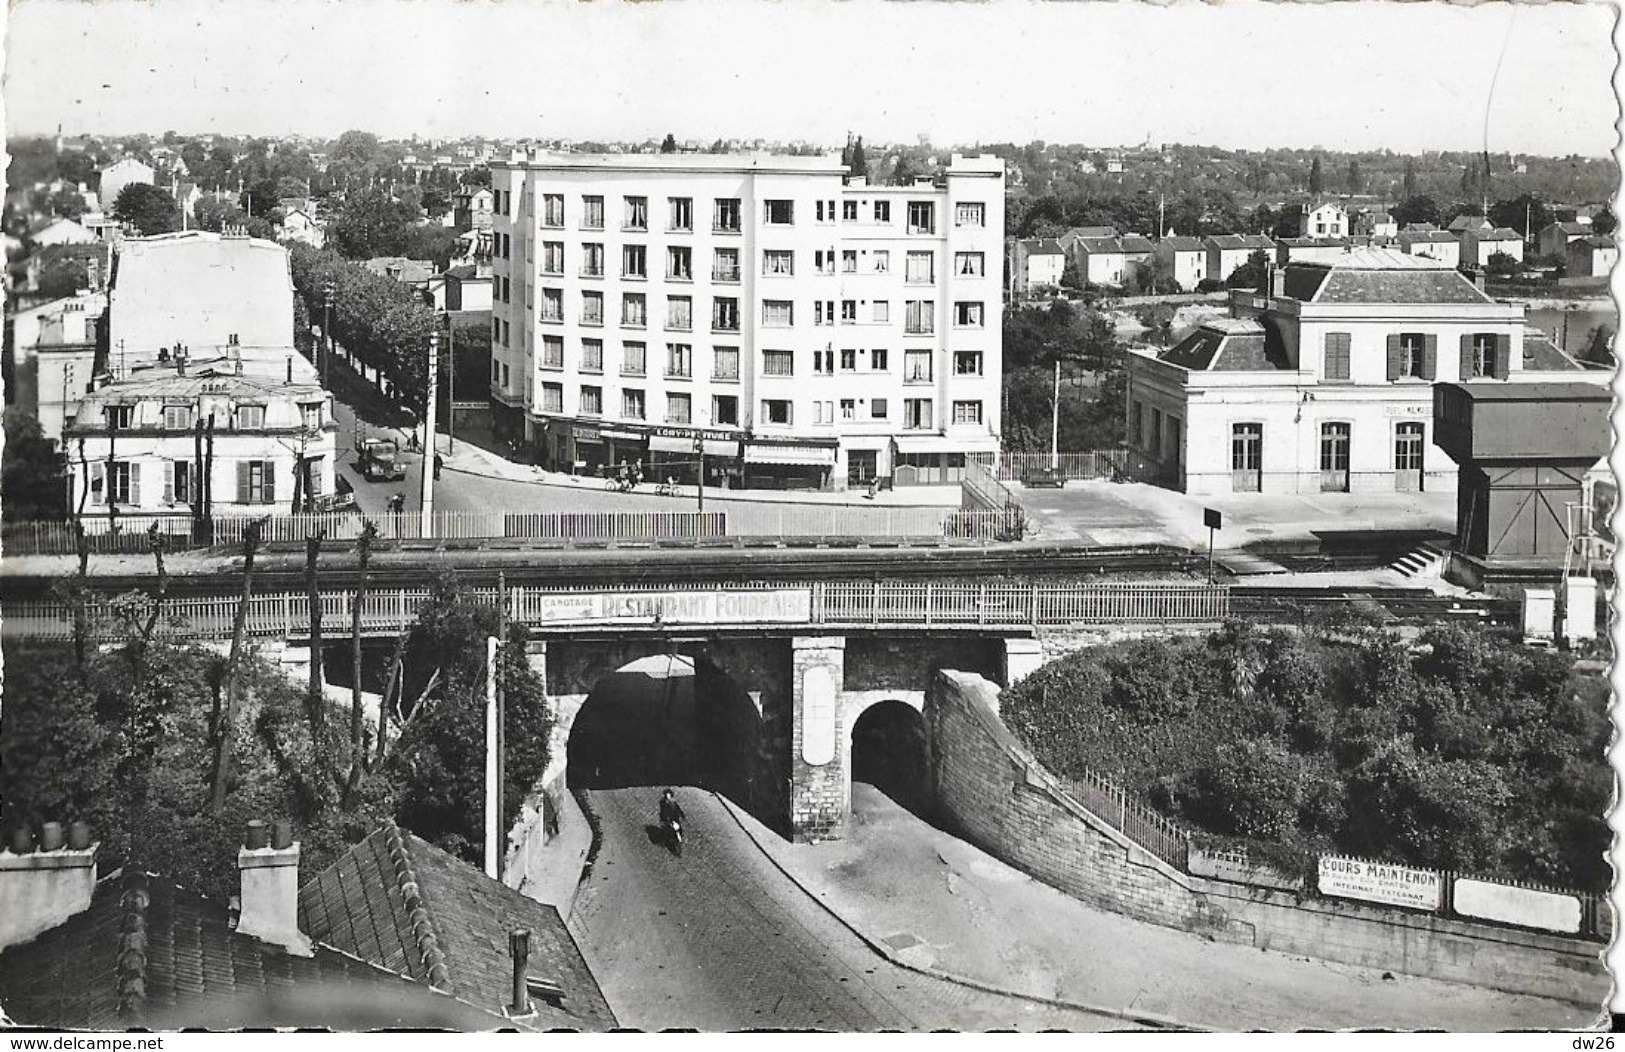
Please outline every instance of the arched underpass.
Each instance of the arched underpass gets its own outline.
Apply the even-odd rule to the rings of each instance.
[[[851,731],[851,780],[871,785],[914,814],[927,818],[929,807],[926,730],[920,713],[907,703],[896,700],[885,700],[866,708],[853,724]]]

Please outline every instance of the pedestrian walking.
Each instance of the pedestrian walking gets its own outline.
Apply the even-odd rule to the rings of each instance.
[[[433,463],[433,477],[435,481],[439,481],[441,477],[441,473],[443,465],[443,458],[438,452],[434,454]]]

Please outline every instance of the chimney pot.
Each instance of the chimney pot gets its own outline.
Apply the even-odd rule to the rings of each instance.
[[[521,1016],[530,1014],[532,1010],[530,1003],[526,977],[526,966],[528,961],[531,932],[527,929],[515,929],[510,932],[510,947],[513,969],[513,979],[512,984],[513,1000],[509,1010],[513,1016]]]
[[[279,818],[274,825],[258,819],[249,822],[245,845],[239,850],[240,908],[236,931],[281,947],[292,955],[308,957],[314,952],[311,941],[298,928],[298,883],[300,847],[292,838],[291,822]]]
[[[250,850],[262,850],[269,846],[270,841],[267,822],[256,819],[248,821],[245,842],[245,846]]]
[[[42,852],[54,852],[62,848],[64,840],[61,822],[52,821],[42,824],[39,846]]]
[[[286,850],[290,848],[293,842],[291,822],[286,818],[275,820],[272,825],[271,846],[276,850]]]
[[[69,828],[68,835],[69,850],[80,851],[88,849],[91,844],[91,833],[89,824],[81,820],[72,822]]]
[[[34,848],[32,832],[27,826],[14,828],[10,837],[10,848],[13,853],[19,855],[31,854]]]

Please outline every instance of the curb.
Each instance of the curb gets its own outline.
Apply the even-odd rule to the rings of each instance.
[[[720,802],[765,859],[812,901],[878,955],[899,968],[952,984],[987,993],[1062,1009],[1107,1016],[1159,1029],[1195,1032],[1215,1031],[1151,1013],[1135,1013],[1120,1009],[1052,998],[999,987],[933,967],[915,965],[903,960],[885,943],[870,936],[813,892],[763,846],[747,823],[740,816],[738,805],[718,792],[706,790]]]

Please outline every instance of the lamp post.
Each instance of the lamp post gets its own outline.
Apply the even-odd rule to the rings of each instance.
[[[447,420],[448,440],[448,455],[455,453],[454,436],[455,404],[455,354],[454,323],[451,311],[447,309],[438,313],[445,319],[448,351],[447,361],[448,379],[448,416]]]
[[[438,357],[439,333],[431,331],[429,341],[427,404],[425,408],[425,440],[421,474],[421,492],[420,501],[422,538],[432,537],[433,494],[435,446],[435,426],[438,371]]]
[[[1051,468],[1056,470],[1059,466],[1058,435],[1059,411],[1059,400],[1061,365],[1063,360],[1082,361],[1081,355],[1063,355],[1056,356],[1054,367],[1054,377],[1052,394]]]
[[[328,378],[327,364],[331,354],[331,310],[334,288],[332,281],[326,281],[323,286],[323,333],[322,346],[318,351],[318,363],[319,381],[324,387]]]

